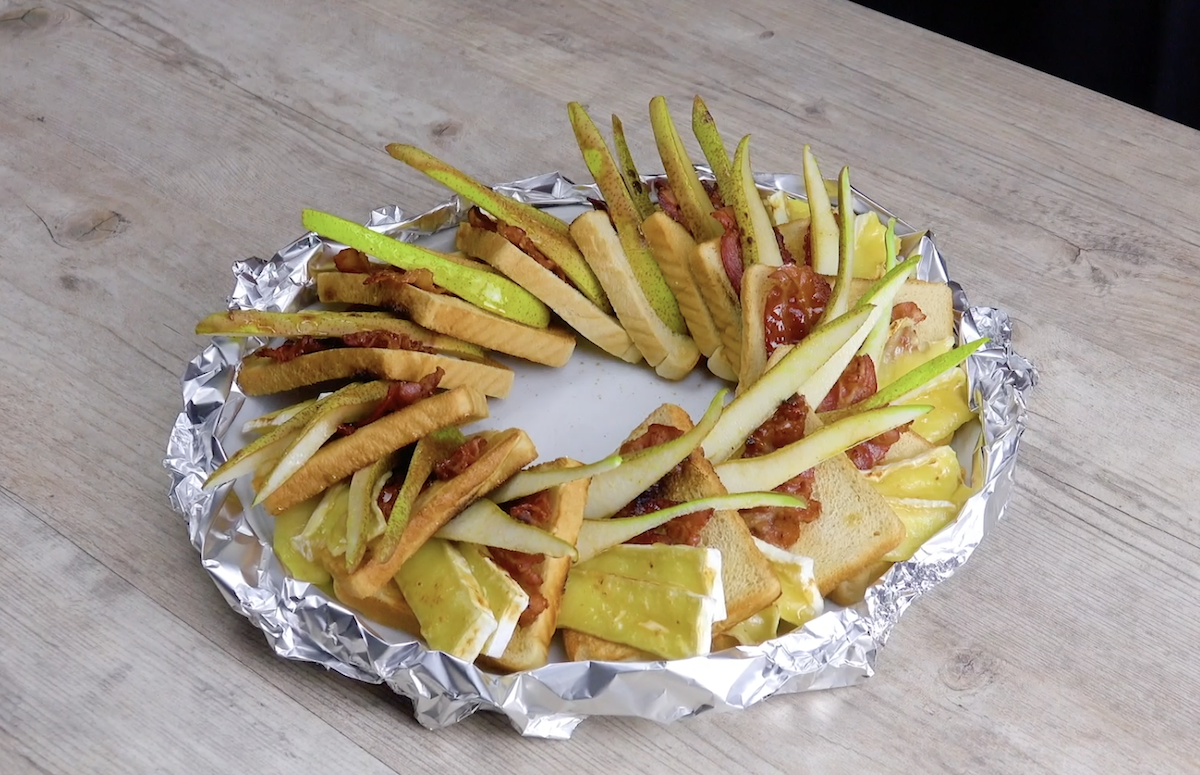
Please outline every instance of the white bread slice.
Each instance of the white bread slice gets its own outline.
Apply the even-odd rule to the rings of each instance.
[[[593,210],[580,216],[570,226],[570,232],[610,300],[621,322],[648,363],[664,378],[678,380],[688,375],[700,356],[699,350],[690,336],[675,333],[659,318],[643,292],[623,251],[619,238],[606,213]]]
[[[557,620],[567,575],[571,565],[570,557],[546,557],[538,570],[543,579],[540,591],[547,601],[547,606],[530,625],[517,627],[502,656],[495,659],[481,657],[480,663],[487,667],[507,671],[529,670],[544,665],[548,659],[550,644],[557,627]],[[575,543],[581,526],[590,479],[581,479],[549,489],[551,519],[547,530],[557,537]],[[579,465],[574,461],[560,459],[542,465],[561,468],[564,464]]]
[[[471,387],[459,387],[446,392],[435,394],[368,424],[350,435],[325,444],[297,471],[265,499],[264,507],[268,513],[275,515],[324,491],[331,485],[374,463],[384,456],[409,444],[440,428],[476,421],[488,417],[487,399],[481,392]]]
[[[537,262],[498,233],[473,227],[464,221],[459,227],[456,238],[456,246],[468,255],[481,259],[528,290],[545,303],[571,327],[605,351],[629,363],[637,363],[642,357],[629,335],[614,316],[607,314],[576,289]]]
[[[821,504],[821,515],[813,522],[801,525],[800,537],[788,551],[812,558],[816,580],[822,594],[827,595],[842,582],[852,578],[899,544],[905,536],[904,525],[889,507],[885,498],[874,489],[843,453],[816,466],[814,496]]]
[[[756,382],[766,370],[767,360],[765,338],[765,299],[770,275],[777,267],[761,264],[757,264],[746,268],[743,275],[742,290],[742,334],[741,357],[737,390],[739,394]]]
[[[908,301],[916,303],[926,317],[922,322],[916,324],[915,328],[919,341],[932,342],[941,340],[955,335],[955,325],[952,290],[945,284],[909,279],[899,290],[894,300],[893,305]],[[875,281],[857,278],[852,281],[850,295],[850,305],[855,304],[858,300]]]
[[[742,312],[739,296],[731,284],[720,258],[720,238],[699,243],[692,257],[693,274],[703,297],[720,331],[722,360],[735,375],[740,371]]]
[[[531,327],[488,312],[454,296],[427,292],[409,285],[396,286],[366,282],[368,275],[337,272],[320,272],[316,278],[319,297],[322,302],[337,302],[368,305],[401,310],[417,323],[429,329],[481,345],[486,348],[554,367],[565,365],[569,361],[575,345],[575,338],[569,331],[553,326],[543,329]]]
[[[243,360],[237,374],[238,385],[246,395],[254,396],[272,394],[329,381],[367,375],[379,379],[415,381],[441,367],[445,373],[438,386],[447,389],[463,386],[472,386],[489,396],[505,398],[511,390],[514,379],[513,370],[491,359],[474,361],[408,350],[354,347],[342,347],[308,354],[283,362],[253,355]]]
[[[368,597],[385,585],[414,553],[446,523],[482,494],[493,489],[536,458],[536,449],[527,434],[518,428],[502,431],[486,431],[472,435],[485,437],[489,442],[480,456],[457,476],[445,481],[434,481],[425,487],[413,505],[410,517],[398,544],[391,556],[386,558],[371,556],[345,580],[345,588],[356,597]]]
[[[727,615],[723,621],[714,624],[714,634],[727,630],[773,602],[781,592],[781,587],[767,560],[756,547],[745,523],[736,511],[716,511],[700,534],[700,546],[719,549],[722,557],[722,576]],[[725,493],[725,489],[701,449],[697,449],[679,468],[668,475],[664,483],[664,496],[675,500],[686,501]],[[564,642],[569,660],[598,659],[613,661],[648,658],[644,652],[582,633],[564,630]],[[693,425],[687,413],[678,406],[665,404],[654,411],[626,440],[638,437],[652,424],[664,424],[687,430]]]
[[[885,464],[909,459],[933,450],[936,446],[916,433],[907,430],[902,433],[899,441],[891,446],[885,456],[881,459],[880,463]]]
[[[677,300],[692,336],[702,355],[706,357],[711,356],[720,343],[720,332],[708,307],[704,301],[691,269],[692,260],[690,256],[696,249],[696,243],[686,229],[663,212],[657,210],[642,223],[642,231],[660,268]]]

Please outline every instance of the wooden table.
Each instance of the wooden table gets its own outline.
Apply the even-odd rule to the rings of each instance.
[[[1199,634],[1198,459],[1200,133],[840,1],[751,0],[735,12],[716,2],[517,3],[263,2],[144,0],[37,5],[5,0],[0,6],[0,580],[0,772],[407,772],[446,767],[483,772],[650,770],[674,772],[1181,772],[1199,766],[1200,670],[1191,652]],[[678,106],[703,92],[729,138],[753,131],[757,169],[798,169],[801,143],[811,142],[829,169],[851,164],[857,185],[912,223],[932,228],[971,300],[1011,311],[1018,349],[1042,369],[1008,518],[962,571],[907,613],[880,659],[880,675],[857,688],[774,699],[741,714],[710,714],[668,727],[632,720],[590,719],[567,745],[524,742],[499,717],[483,713],[439,734],[424,731],[390,692],[272,656],[260,633],[230,611],[206,574],[165,498],[164,443],[180,404],[178,377],[204,341],[191,333],[195,320],[225,304],[232,260],[270,253],[299,234],[302,206],[356,215],[385,202],[422,210],[446,194],[382,152],[386,141],[417,142],[494,182],[556,168],[585,180],[563,107],[570,98],[625,117],[636,157],[653,159],[645,104],[660,92]]]

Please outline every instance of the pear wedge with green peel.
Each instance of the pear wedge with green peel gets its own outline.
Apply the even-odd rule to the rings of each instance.
[[[803,174],[810,213],[810,235],[812,246],[811,265],[818,274],[829,276],[837,275],[840,233],[837,221],[834,216],[828,192],[810,147],[807,143],[803,149]]]
[[[623,543],[645,532],[681,516],[711,509],[715,511],[748,509],[763,507],[802,508],[808,505],[804,499],[796,496],[766,491],[756,492],[740,491],[739,493],[701,498],[638,516],[621,518],[584,520],[575,544],[579,563],[586,562],[608,549]]]
[[[349,499],[349,483],[339,482],[330,487],[322,494],[318,503],[302,530],[292,538],[292,544],[296,551],[308,560],[315,562],[321,551],[335,557],[343,555],[345,551],[345,525]]]
[[[824,398],[837,382],[844,370],[856,354],[877,321],[882,317],[890,319],[893,300],[916,266],[916,261],[909,261],[898,266],[874,284],[859,300],[854,310],[868,309],[869,313],[867,321],[836,354],[823,364],[796,392],[803,396],[810,407],[818,407]]]
[[[495,503],[503,503],[537,493],[555,486],[598,475],[613,470],[624,462],[620,454],[614,454],[588,465],[559,466],[542,465],[519,472],[498,488],[487,494],[488,498]]]
[[[719,192],[728,205],[729,192],[735,184],[733,166],[714,119],[701,97],[697,95],[693,102],[692,125],[694,133],[716,181]]]
[[[263,434],[285,423],[301,411],[315,403],[317,399],[308,399],[259,416],[246,421],[242,427],[243,434]]]
[[[612,121],[613,140],[620,172],[630,196],[639,220],[643,221],[655,212],[655,207],[650,199],[648,186],[644,183],[638,172],[624,134],[623,125],[618,116],[613,114]]]
[[[415,501],[432,474],[435,465],[446,459],[466,441],[464,435],[454,426],[429,433],[416,443],[401,488],[394,501],[385,530],[372,549],[372,560],[388,561],[395,552],[409,520]]]
[[[780,404],[791,396],[864,326],[872,313],[864,307],[816,328],[769,370],[725,407],[713,429],[703,441],[704,456],[716,465],[731,458],[749,435],[772,415]]]
[[[839,234],[839,249],[838,270],[831,294],[822,317],[823,320],[831,320],[839,316],[849,309],[854,266],[855,230],[855,220],[853,216],[852,195],[849,179],[849,167],[843,167],[839,175],[839,211],[840,215]],[[890,314],[879,319],[890,322]]]
[[[435,533],[435,537],[461,542],[472,543],[532,554],[542,554],[552,557],[576,557],[576,549],[571,543],[535,526],[527,524],[513,518],[490,499],[482,498],[473,503],[444,525]]]
[[[740,141],[735,153],[733,168],[734,177],[730,190],[722,190],[722,194],[731,202],[741,235],[742,260],[745,267],[757,264],[781,266],[783,262],[771,221],[755,183],[749,157],[749,134]]]
[[[346,572],[351,574],[362,560],[369,542],[384,532],[386,523],[375,502],[379,491],[393,468],[398,457],[397,453],[392,453],[353,474],[351,478],[346,523]]]
[[[823,427],[799,440],[760,457],[729,460],[714,467],[723,484],[730,493],[769,491],[799,474],[865,441],[913,420],[930,411],[928,406],[884,407],[846,418]]]
[[[464,266],[434,251],[378,233],[366,227],[330,214],[306,209],[302,215],[303,225],[320,236],[336,241],[405,270],[424,269],[431,271],[435,283],[467,302],[505,318],[537,328],[546,328],[550,320],[549,310],[541,300],[522,287],[500,274]]]
[[[209,475],[202,488],[210,490],[224,483],[254,472],[261,463],[282,454],[306,426],[320,414],[327,403],[332,400],[341,400],[348,394],[360,397],[364,400],[380,400],[386,395],[387,389],[385,382],[350,384],[340,390],[314,402],[243,447]]]
[[[678,203],[684,226],[697,243],[720,237],[723,232],[721,225],[712,217],[713,207],[707,192],[704,188],[689,157],[671,117],[664,96],[655,96],[650,103],[650,119],[657,146],[670,187]]]
[[[621,247],[638,286],[656,315],[672,333],[687,335],[686,323],[679,309],[678,303],[671,291],[641,232],[641,222],[624,180],[602,136],[582,105],[572,102],[568,107],[571,122],[585,163],[604,196],[609,215],[618,235]],[[571,234],[577,236],[577,230],[572,227]]]
[[[465,199],[482,208],[506,223],[521,228],[539,249],[562,269],[576,289],[605,313],[611,314],[613,310],[597,278],[570,237],[567,224],[542,210],[498,193],[489,187],[431,155],[413,146],[390,143],[387,147],[389,154],[446,186]]]
[[[660,479],[691,454],[709,434],[718,421],[728,390],[723,388],[715,395],[701,420],[693,428],[676,438],[626,456],[620,467],[595,475],[590,482],[587,501],[584,512],[584,520],[596,520],[609,518]]]
[[[846,408],[820,414],[822,422],[831,422],[861,412],[896,403],[908,397],[915,397],[920,389],[967,360],[972,354],[990,340],[986,337],[965,344],[930,360],[889,384],[869,397]]]

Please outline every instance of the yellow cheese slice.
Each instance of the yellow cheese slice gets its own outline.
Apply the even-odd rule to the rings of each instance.
[[[469,661],[475,660],[497,627],[497,622],[478,583],[464,557],[450,542],[433,538],[424,543],[401,567],[394,578],[420,624],[421,632],[429,647]]]

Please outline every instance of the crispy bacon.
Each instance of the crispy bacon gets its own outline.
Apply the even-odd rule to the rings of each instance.
[[[869,355],[857,355],[849,363],[833,387],[818,407],[817,412],[825,412],[848,407],[873,395],[878,390],[874,363]]]
[[[767,420],[750,434],[746,441],[744,457],[752,458],[773,452],[804,437],[806,420],[809,412],[809,407],[804,397],[799,395],[794,395],[781,404]]]
[[[550,496],[548,491],[544,490],[513,502],[507,509],[510,516],[518,521],[543,529],[549,528],[552,515],[551,510]]]
[[[662,544],[696,546],[700,543],[700,534],[714,513],[712,509],[707,509],[676,517],[661,525],[646,531],[627,541],[628,544]]]
[[[649,426],[645,432],[637,437],[626,442],[620,448],[620,455],[630,455],[640,451],[675,439],[683,435],[684,431],[673,426],[654,423]]]
[[[701,183],[707,194],[714,209],[722,209],[725,205],[715,180],[702,180]]]
[[[742,276],[744,272],[743,258],[740,244],[741,234],[732,207],[725,207],[714,211],[712,215],[722,225],[725,230],[720,239],[720,253],[722,264],[736,294],[740,297]]]
[[[787,247],[783,235],[778,226],[774,226],[773,230],[781,257],[784,264],[795,264],[796,260]]]
[[[357,347],[387,349],[399,349],[432,354],[436,353],[436,349],[403,333],[383,330],[376,330],[352,333],[342,337],[342,342],[349,347]]]
[[[255,354],[264,357],[270,358],[279,363],[285,363],[307,354],[318,352],[331,348],[336,340],[320,339],[309,336],[302,336],[295,339],[290,339],[277,347],[260,349]]]
[[[812,522],[820,516],[821,503],[811,496],[816,473],[813,469],[808,469],[775,488],[776,492],[800,495],[809,502],[805,508],[763,507],[741,510],[741,514],[752,534],[762,540],[782,548],[789,548],[799,539],[800,524]],[[803,396],[793,396],[779,406],[773,414],[748,437],[744,457],[751,458],[767,454],[803,438],[805,434],[805,421],[810,410]]]
[[[412,270],[401,270],[393,268],[381,268],[376,271],[372,271],[364,282],[368,285],[380,284],[395,287],[410,285],[430,293],[442,294],[447,293],[441,287],[436,285],[433,274],[430,270],[423,268]]]
[[[493,561],[512,577],[529,597],[529,603],[518,619],[518,626],[529,626],[547,608],[548,602],[540,589],[543,579],[541,572],[545,556],[541,554],[534,554],[492,547],[488,550]]]
[[[357,430],[387,415],[416,403],[433,394],[445,373],[439,366],[434,372],[422,378],[417,382],[397,381],[389,384],[388,393],[371,414],[362,421],[340,425],[336,433],[340,436],[351,435]]]
[[[899,441],[903,432],[909,428],[912,423],[909,423],[886,432],[859,444],[847,451],[847,455],[859,470],[869,470],[879,463],[886,455],[891,446]]]
[[[669,183],[666,179],[659,179],[654,185],[658,204],[664,213],[673,220],[683,225],[683,217],[680,205]]]
[[[819,320],[831,295],[831,289],[828,282],[807,265],[794,263],[782,266],[771,273],[764,303],[764,327],[766,350],[768,356],[781,345],[798,343],[808,336]]]
[[[334,257],[334,263],[338,271],[345,273],[371,273],[380,267],[372,265],[365,254],[353,248],[345,248]]]
[[[914,324],[920,323],[927,318],[916,302],[910,301],[896,303],[893,307],[891,318],[893,322],[903,318],[908,318],[912,320]]]
[[[487,447],[487,440],[481,436],[476,436],[459,447],[446,459],[434,465],[434,474],[438,479],[443,481],[452,479],[460,474],[476,461]]]
[[[500,220],[494,220],[483,213],[480,208],[474,206],[468,210],[468,222],[471,226],[500,234],[504,238],[543,267],[554,274],[562,281],[570,283],[569,279],[560,266],[541,251],[523,229]]]
[[[385,519],[390,519],[394,507],[406,477],[406,473],[402,467],[397,467],[392,473],[380,491],[376,502]]]

